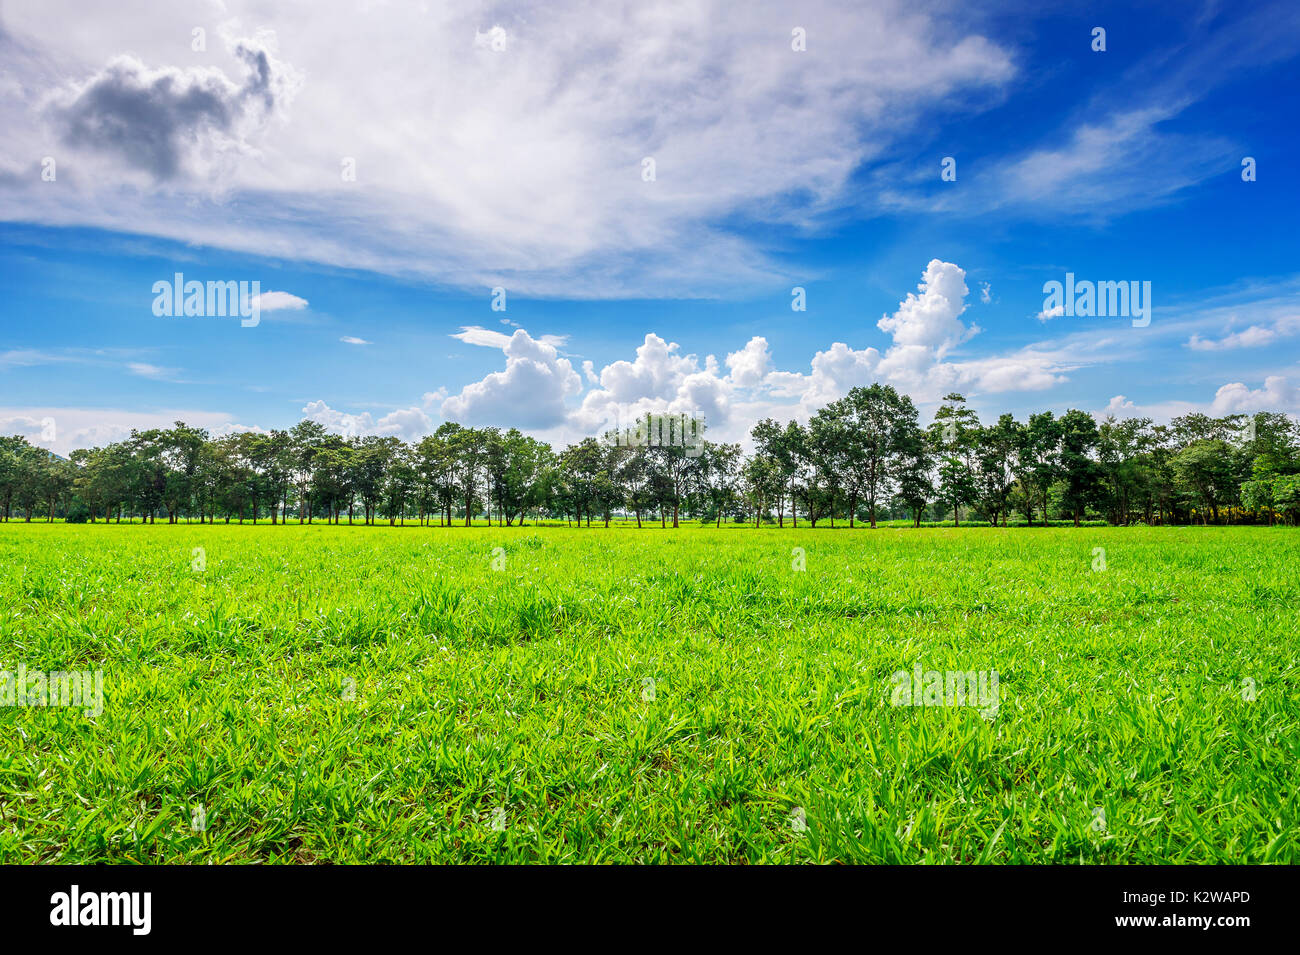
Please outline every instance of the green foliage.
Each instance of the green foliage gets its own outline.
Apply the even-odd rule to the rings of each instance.
[[[102,448],[78,449],[65,461],[18,437],[0,438],[0,520],[89,511],[90,519],[189,522],[287,520],[296,508],[298,521],[363,522],[473,523],[479,516],[507,526],[549,519],[613,525],[624,517],[678,527],[683,516],[701,522],[806,523],[877,523],[907,514],[917,527],[933,519],[969,520],[1009,527],[1013,511],[1030,524],[1069,518],[1078,527],[1095,515],[1115,524],[1298,522],[1291,478],[1300,472],[1300,424],[1280,412],[1218,418],[1193,413],[1159,426],[1147,419],[1103,420],[1079,410],[1034,414],[1023,424],[1007,413],[985,427],[960,393],[947,394],[926,430],[911,399],[888,386],[857,387],[816,411],[807,424],[763,418],[750,431],[751,450],[705,439],[705,421],[683,413],[647,413],[632,427],[584,439],[560,451],[513,428],[474,428],[447,421],[413,446],[391,436],[344,436],[306,420],[287,431],[233,433],[216,439],[179,421],[171,429],[134,430],[128,439]]]

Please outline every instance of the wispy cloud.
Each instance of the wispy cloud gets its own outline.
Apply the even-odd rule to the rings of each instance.
[[[150,11],[150,29],[106,22],[73,38],[56,24],[85,14],[72,0],[49,0],[39,12],[6,8],[6,25],[22,48],[15,70],[37,62],[68,64],[55,100],[24,91],[4,117],[11,155],[42,157],[52,135],[64,144],[58,191],[16,168],[20,188],[0,191],[0,218],[103,227],[276,256],[434,279],[459,286],[505,285],[515,292],[575,298],[648,295],[713,296],[784,276],[784,267],[746,230],[725,224],[730,217],[806,227],[838,207],[860,166],[877,160],[923,125],[930,111],[983,107],[1018,74],[1010,50],[982,34],[954,5],[845,5],[814,0],[799,11],[812,30],[808,52],[792,50],[789,7],[764,0],[738,11],[728,4],[634,6],[595,13],[585,3],[561,2],[542,19],[508,7],[473,3],[434,11],[397,3],[375,16],[341,0],[305,20],[274,7],[229,0],[221,39],[214,35],[200,67],[174,37],[190,35],[193,16],[179,8]],[[48,91],[49,76],[16,76],[20,90]],[[158,189],[125,181],[133,169]],[[437,116],[436,128],[411,118]]]
[[[159,381],[177,382],[179,369],[159,366],[151,363],[141,362],[128,362],[127,367],[131,374]]]
[[[463,326],[461,331],[450,336],[468,344],[506,350],[515,336],[476,326]],[[554,348],[559,348],[565,345],[569,339],[567,335],[544,334],[535,340]]]
[[[1300,314],[1283,316],[1268,324],[1253,324],[1244,329],[1230,333],[1218,339],[1208,339],[1194,332],[1186,344],[1188,348],[1199,351],[1220,351],[1247,348],[1253,348],[1273,344],[1283,339],[1300,335]]]

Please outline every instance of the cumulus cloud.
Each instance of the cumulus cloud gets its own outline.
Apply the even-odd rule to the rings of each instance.
[[[741,351],[729,354],[726,359],[726,364],[730,371],[730,377],[733,383],[741,387],[753,387],[763,382],[768,373],[771,359],[766,338],[755,336]]]
[[[719,376],[716,360],[701,362],[696,355],[682,354],[678,344],[667,341],[655,333],[647,333],[633,361],[619,360],[606,365],[598,375],[599,387],[588,392],[579,408],[570,416],[569,424],[583,434],[597,434],[630,423],[633,418],[648,412],[688,413],[704,417],[711,428],[724,424],[729,420],[729,393],[733,385]]]
[[[1045,323],[1052,319],[1061,317],[1065,314],[1063,305],[1056,305],[1051,308],[1040,311],[1036,317],[1039,321]]]
[[[441,411],[445,418],[472,425],[492,425],[506,423],[521,427],[544,429],[560,425],[566,417],[566,400],[582,391],[582,382],[568,358],[560,358],[556,346],[565,339],[553,336],[534,339],[522,328],[509,335],[473,326],[464,329],[454,337],[471,344],[501,348],[506,358],[506,369],[490,374],[443,401]]]
[[[306,403],[302,410],[303,418],[319,423],[329,431],[349,437],[376,436],[394,436],[406,441],[415,441],[434,430],[433,420],[425,410],[415,407],[395,410],[376,419],[368,412],[348,413],[334,409],[321,399]]]
[[[651,331],[644,334],[631,359],[616,359],[599,368],[593,360],[581,361],[581,374],[559,350],[568,336],[545,334],[535,337],[522,327],[507,333],[471,324],[450,336],[465,344],[501,351],[505,366],[453,392],[442,385],[423,394],[419,406],[395,410],[382,416],[336,409],[323,400],[311,401],[302,414],[337,433],[352,435],[396,435],[410,441],[434,430],[436,417],[471,425],[516,426],[558,443],[598,435],[647,412],[687,413],[704,417],[714,440],[745,440],[754,421],[765,416],[806,421],[816,410],[851,390],[877,381],[892,384],[923,406],[956,389],[972,395],[1045,390],[1065,380],[1069,371],[1095,361],[1106,340],[1090,343],[1073,339],[1050,347],[1039,343],[1001,354],[967,356],[956,354],[980,329],[961,320],[969,293],[963,268],[934,258],[926,264],[915,292],[907,293],[892,313],[882,316],[875,324],[891,341],[883,350],[873,345],[835,342],[811,355],[805,372],[776,367],[767,338],[755,335],[720,361],[713,354],[699,356]],[[1221,403],[1267,399],[1236,384],[1223,392]],[[0,354],[15,367],[45,360],[43,355],[19,351]]]
[[[964,299],[968,293],[964,270],[954,264],[934,259],[928,263],[917,293],[909,293],[893,315],[882,317],[877,324],[881,330],[891,334],[896,345],[902,347],[921,346],[931,350],[939,357],[977,332],[979,328],[966,326],[958,319],[966,307]]]
[[[1135,403],[1124,395],[1117,395],[1112,397],[1099,416],[1100,417],[1112,416],[1117,418],[1132,417],[1138,415],[1138,409]]]
[[[1252,389],[1242,382],[1227,383],[1218,389],[1211,405],[1211,413],[1218,415],[1264,411],[1300,411],[1300,387],[1290,383],[1286,377],[1278,375],[1266,376],[1263,388]]]
[[[979,327],[961,322],[969,292],[964,271],[956,264],[934,259],[927,264],[916,292],[907,294],[895,312],[880,319],[876,326],[891,336],[892,343],[883,353],[875,347],[856,348],[839,341],[813,356],[809,375],[773,371],[766,376],[767,385],[775,397],[797,396],[805,414],[857,387],[880,381],[889,383],[925,402],[956,388],[988,392],[1045,389],[1060,381],[1068,363],[1056,352],[1030,347],[1005,355],[956,361],[947,359],[952,351],[979,333]]]
[[[808,373],[775,369],[767,338],[755,336],[720,362],[712,355],[698,356],[653,332],[645,334],[632,360],[617,359],[598,370],[593,361],[583,361],[582,370],[589,388],[578,403],[573,398],[583,390],[581,378],[547,346],[548,335],[534,341],[522,328],[512,335],[468,325],[453,337],[471,344],[502,349],[508,358],[505,371],[495,372],[442,403],[442,414],[449,419],[482,424],[521,423],[568,441],[623,426],[647,412],[687,413],[704,417],[714,439],[744,440],[754,419],[768,415],[805,420],[820,407],[856,387],[882,380],[926,403],[955,388],[990,393],[1046,389],[1064,380],[1064,373],[1079,363],[1061,351],[1029,346],[1007,354],[952,361],[951,352],[977,334],[979,327],[961,322],[969,292],[961,267],[935,259],[926,265],[917,288],[876,324],[893,342],[886,350],[837,342],[811,356]]]
[[[38,418],[28,414],[10,414],[6,416],[0,416],[0,435],[8,436],[17,435],[25,438],[32,444],[49,447],[57,436],[57,421],[49,416]]]
[[[1167,399],[1148,403],[1136,402],[1123,395],[1113,396],[1105,408],[1093,414],[1100,420],[1109,415],[1119,418],[1128,417],[1148,417],[1158,422],[1167,422],[1175,417],[1192,413],[1200,413],[1218,417],[1234,414],[1250,414],[1261,411],[1288,413],[1294,417],[1300,416],[1300,385],[1284,375],[1269,375],[1264,378],[1263,387],[1253,388],[1243,381],[1230,382],[1219,387],[1209,400]]]

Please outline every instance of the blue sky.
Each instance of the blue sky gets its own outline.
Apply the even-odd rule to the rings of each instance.
[[[285,427],[308,415],[340,430],[417,437],[446,419],[520,426],[558,442],[593,434],[618,416],[652,408],[703,412],[718,437],[740,438],[760,415],[802,418],[855,385],[881,380],[913,395],[926,413],[947,390],[963,391],[982,415],[1071,408],[1164,418],[1184,412],[1300,411],[1297,134],[1300,9],[1293,4],[1096,5],[1010,4],[975,12],[955,4],[676,7],[642,3],[598,14],[559,3],[546,19],[511,5],[339,8],[335,17],[267,12],[255,4],[126,4],[109,15],[57,15],[58,4],[9,4],[0,15],[0,117],[8,133],[0,150],[0,426],[63,452],[180,418],[214,430]],[[156,317],[152,285],[178,272],[198,281],[254,281],[300,307],[264,309],[255,328],[228,317]],[[1069,272],[1084,280],[1151,282],[1154,314],[1144,329],[1121,317],[1044,316],[1043,284]],[[807,311],[791,311],[792,287],[806,289]],[[944,157],[956,160],[956,181],[940,179]],[[1255,159],[1256,181],[1242,181],[1242,158]],[[506,310],[491,309],[495,286],[506,288]],[[1105,28],[1105,52],[1092,50],[1094,27]]]

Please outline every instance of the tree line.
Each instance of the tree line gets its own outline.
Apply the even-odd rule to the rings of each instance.
[[[706,439],[704,422],[684,415],[648,415],[636,425],[556,449],[513,428],[472,428],[449,422],[414,444],[392,437],[339,435],[308,419],[287,430],[233,433],[219,438],[180,422],[170,429],[134,430],[126,440],[57,457],[17,436],[0,439],[0,518],[100,521],[290,522],[470,524],[477,519],[508,526],[534,519],[608,524],[615,519],[677,527],[683,519],[710,523],[871,525],[881,520],[980,522],[997,525],[1103,520],[1112,524],[1296,523],[1300,516],[1300,425],[1288,415],[1269,412],[1216,418],[1195,412],[1158,425],[1148,418],[1104,419],[1076,410],[1032,414],[1023,423],[1007,413],[984,425],[960,393],[947,394],[930,424],[922,426],[913,400],[885,384],[857,388],[816,412],[806,424],[763,419],[751,429],[752,451]]]

